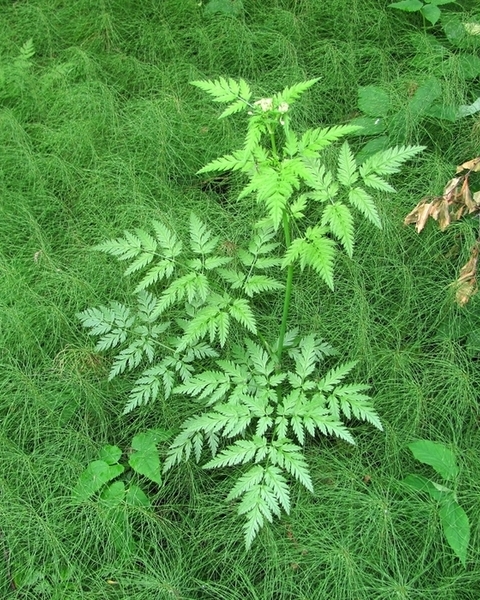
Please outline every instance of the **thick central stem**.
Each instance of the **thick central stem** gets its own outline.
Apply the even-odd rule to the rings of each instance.
[[[287,328],[287,324],[289,309],[293,287],[293,274],[294,272],[293,263],[287,267],[287,273],[285,291],[283,310],[278,343],[277,356],[277,363],[280,364],[284,347],[284,341]],[[286,250],[288,250],[291,242],[290,220],[286,210],[283,215],[283,226]]]

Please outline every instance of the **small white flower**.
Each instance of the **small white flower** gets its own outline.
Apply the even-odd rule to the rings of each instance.
[[[287,112],[289,108],[289,104],[285,102],[282,102],[278,107],[277,111],[278,110],[281,113],[285,113]]]
[[[259,106],[260,106],[263,112],[266,112],[273,109],[273,102],[272,98],[262,98],[254,103],[254,105]]]
[[[282,119],[280,119],[280,123],[283,127],[285,125],[285,121]]]

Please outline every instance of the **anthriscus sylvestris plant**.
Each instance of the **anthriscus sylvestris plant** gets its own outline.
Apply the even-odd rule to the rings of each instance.
[[[192,456],[198,462],[205,459],[204,469],[233,467],[239,475],[226,500],[238,502],[238,514],[245,516],[245,542],[249,548],[264,523],[290,510],[290,482],[295,479],[310,491],[314,491],[303,449],[310,435],[336,436],[351,444],[355,442],[344,420],[361,419],[381,430],[382,425],[363,384],[345,382],[356,361],[341,364],[330,370],[322,369],[322,361],[334,350],[311,331],[303,335],[287,326],[293,286],[306,267],[313,269],[328,288],[334,289],[334,256],[342,248],[351,258],[355,239],[354,219],[359,215],[380,229],[381,224],[371,191],[395,192],[384,176],[398,172],[401,165],[424,148],[417,146],[403,146],[385,150],[358,164],[347,141],[339,148],[336,169],[328,169],[319,158],[323,149],[359,128],[349,125],[310,129],[299,135],[291,125],[291,107],[318,79],[301,82],[270,97],[254,101],[247,82],[224,79],[191,82],[218,102],[228,104],[219,118],[242,112],[249,118],[244,146],[209,163],[199,173],[239,171],[248,181],[239,198],[251,198],[262,206],[264,217],[252,226],[251,238],[243,248],[226,253],[224,244],[195,213],[191,215],[188,239],[183,240],[161,221],[153,221],[151,233],[139,229],[98,245],[97,249],[129,263],[124,275],[135,275],[135,309],[116,302],[79,313],[79,318],[90,334],[100,336],[96,350],[119,349],[111,364],[110,379],[139,366],[143,369],[130,394],[124,413],[146,404],[176,395],[193,398],[197,413],[185,420],[170,446],[163,468],[164,473]],[[277,332],[261,327],[261,314],[254,301],[260,294],[283,295],[283,310]],[[311,223],[312,205],[320,218]]]

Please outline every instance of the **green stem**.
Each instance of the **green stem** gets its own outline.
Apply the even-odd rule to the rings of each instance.
[[[287,273],[285,291],[283,310],[278,343],[277,356],[277,361],[280,365],[284,346],[284,342],[287,326],[288,315],[293,287],[293,280],[294,268],[292,263],[287,269]],[[283,225],[286,251],[290,246],[291,242],[290,221],[286,210],[283,215]]]
[[[278,154],[276,145],[275,134],[274,129],[269,125],[267,125],[270,136],[271,146],[272,150],[272,154],[275,159],[278,159]]]

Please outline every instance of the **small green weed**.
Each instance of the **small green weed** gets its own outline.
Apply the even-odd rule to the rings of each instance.
[[[439,7],[443,5],[455,3],[455,0],[400,0],[400,1],[389,4],[389,7],[408,12],[419,12],[423,18],[430,22],[434,26],[442,15],[441,9]]]
[[[404,483],[415,490],[426,493],[435,501],[439,502],[439,515],[446,539],[455,554],[465,567],[470,534],[470,526],[468,517],[464,510],[458,503],[455,491],[450,488],[419,475],[410,474],[404,479]],[[459,472],[454,453],[444,445],[427,440],[418,440],[408,445],[415,458],[421,462],[430,466],[447,482],[456,482]]]
[[[140,229],[96,247],[122,261],[132,261],[125,274],[144,273],[134,290],[139,302],[135,310],[118,303],[86,310],[78,315],[92,335],[101,335],[96,350],[106,350],[127,344],[114,359],[110,379],[141,364],[151,363],[135,384],[124,412],[156,400],[161,391],[165,400],[172,394],[190,397],[207,409],[187,419],[171,446],[163,469],[164,473],[193,454],[198,463],[207,444],[211,455],[204,468],[240,467],[239,476],[227,500],[242,499],[237,512],[246,517],[245,540],[248,548],[264,523],[290,510],[289,476],[313,492],[313,486],[303,450],[308,435],[332,435],[354,444],[354,439],[343,421],[355,418],[383,428],[366,392],[368,385],[343,382],[356,365],[355,360],[330,369],[319,369],[325,358],[334,354],[333,349],[312,332],[305,335],[287,327],[296,267],[310,267],[332,291],[334,287],[334,262],[339,244],[351,258],[354,245],[354,210],[378,227],[382,227],[371,191],[395,192],[383,177],[399,171],[401,165],[424,148],[416,146],[398,147],[380,152],[358,165],[347,141],[339,150],[334,171],[320,161],[320,151],[358,128],[350,125],[308,130],[299,137],[290,126],[291,105],[318,80],[310,80],[285,89],[272,97],[251,101],[252,93],[246,81],[223,80],[194,82],[217,102],[229,104],[219,118],[246,111],[249,117],[244,146],[207,164],[198,173],[233,171],[246,174],[250,180],[238,198],[255,196],[264,213],[253,227],[252,236],[245,248],[228,250],[195,214],[191,214],[188,247],[160,221],[153,222],[154,236]],[[255,296],[283,293],[283,309],[278,331],[265,330]],[[117,470],[103,463],[106,481],[116,476]],[[159,296],[148,290],[166,282]],[[301,228],[301,223],[314,218],[316,223]],[[282,270],[286,271],[285,284],[279,280]]]

